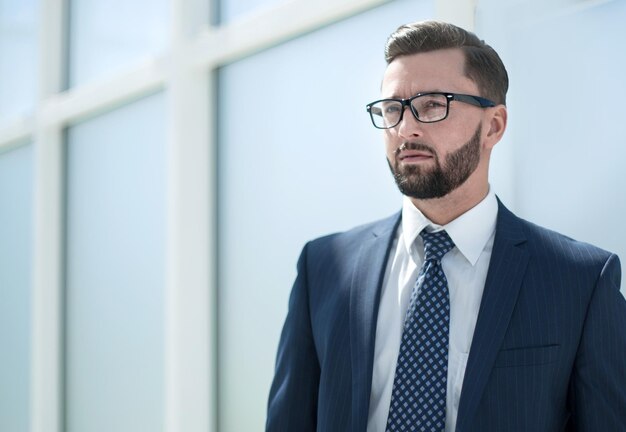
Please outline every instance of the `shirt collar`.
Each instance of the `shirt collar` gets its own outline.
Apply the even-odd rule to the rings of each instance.
[[[404,245],[408,253],[422,230],[433,231],[445,229],[457,248],[471,264],[475,265],[487,242],[495,231],[498,206],[495,193],[490,189],[486,197],[474,207],[444,226],[436,224],[429,220],[420,210],[415,207],[409,198],[405,196],[403,200],[402,217],[402,228]]]

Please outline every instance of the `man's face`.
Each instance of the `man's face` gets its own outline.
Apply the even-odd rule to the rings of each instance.
[[[459,188],[472,176],[483,175],[486,181],[488,155],[482,153],[482,123],[484,110],[461,102],[451,101],[447,119],[428,124],[418,122],[407,107],[402,120],[395,128],[385,129],[386,156],[400,192],[410,197],[420,199],[440,198]],[[408,98],[419,93],[437,91],[476,95],[480,95],[476,84],[464,75],[464,55],[459,49],[449,49],[398,57],[388,65],[383,79],[382,98]]]

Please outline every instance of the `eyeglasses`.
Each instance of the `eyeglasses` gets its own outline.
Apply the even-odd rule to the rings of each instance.
[[[406,107],[409,107],[416,120],[423,123],[431,123],[441,121],[447,118],[451,101],[457,101],[462,102],[483,108],[497,106],[494,102],[484,98],[476,96],[443,92],[428,92],[426,93],[420,93],[407,99],[386,99],[378,100],[367,105],[366,108],[371,118],[372,123],[376,128],[385,129],[393,128],[401,122]]]

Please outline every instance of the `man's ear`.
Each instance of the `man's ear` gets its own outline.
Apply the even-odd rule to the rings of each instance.
[[[487,132],[484,143],[485,147],[489,149],[493,148],[502,137],[506,129],[507,124],[508,114],[506,106],[501,104],[491,108],[492,112],[488,120],[488,125]]]

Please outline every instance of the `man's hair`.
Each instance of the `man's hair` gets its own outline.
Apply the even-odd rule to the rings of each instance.
[[[398,57],[408,55],[445,49],[457,48],[461,49],[465,56],[465,75],[476,83],[482,96],[500,104],[506,104],[506,93],[508,89],[508,76],[505,67],[496,51],[473,33],[451,24],[437,21],[423,21],[400,26],[396,31],[389,36],[385,48],[385,57],[388,64]]]

